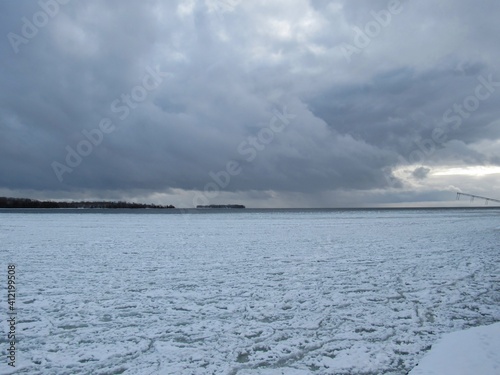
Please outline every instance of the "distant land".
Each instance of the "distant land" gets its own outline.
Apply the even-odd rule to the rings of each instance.
[[[247,208],[243,205],[235,204],[227,204],[223,205],[199,205],[195,208],[200,209],[242,209]]]
[[[24,198],[16,198],[0,197],[0,208],[32,208],[41,209],[62,208],[85,209],[121,209],[125,208],[130,209],[171,209],[176,208],[172,205],[163,206],[161,205],[143,204],[119,201],[118,202],[110,201],[91,201],[69,202],[41,201]]]

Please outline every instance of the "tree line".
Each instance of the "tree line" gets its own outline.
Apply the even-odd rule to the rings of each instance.
[[[69,202],[42,201],[24,198],[18,198],[0,197],[0,208],[19,208],[46,209],[55,208],[98,209],[125,209],[123,208],[132,209],[169,209],[176,208],[172,205],[165,206],[161,205],[148,204],[134,203],[122,201],[91,201]]]

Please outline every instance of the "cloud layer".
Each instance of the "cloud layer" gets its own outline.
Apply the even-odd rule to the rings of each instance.
[[[492,0],[476,3],[463,0],[434,2],[293,0],[255,1],[95,1],[41,0],[40,2],[0,2],[0,57],[0,192],[41,197],[102,197],[160,200],[188,207],[200,193],[214,203],[230,200],[261,206],[301,206],[369,205],[387,203],[446,200],[446,192],[454,188],[495,196],[500,186],[499,173],[480,177],[434,175],[434,170],[455,167],[500,165],[500,52],[498,45],[500,4]],[[106,133],[99,126],[107,121]]]

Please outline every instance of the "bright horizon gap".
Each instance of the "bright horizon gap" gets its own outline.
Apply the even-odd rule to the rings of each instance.
[[[430,173],[435,176],[451,176],[455,175],[474,176],[484,176],[496,174],[500,174],[500,167],[496,166],[473,166],[469,167],[462,167],[442,168],[438,168],[436,172]]]

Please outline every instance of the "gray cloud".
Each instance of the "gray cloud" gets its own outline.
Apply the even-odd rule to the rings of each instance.
[[[339,200],[354,205],[420,200],[418,194],[442,199],[442,188],[421,185],[418,192],[394,190],[405,183],[391,184],[387,173],[408,162],[423,172],[430,166],[500,165],[495,143],[500,141],[500,86],[454,127],[442,116],[475,93],[479,77],[500,82],[497,16],[500,4],[492,0],[478,4],[467,1],[401,2],[401,8],[361,52],[347,62],[341,46],[354,43],[354,26],[362,29],[389,6],[387,1],[242,1],[221,13],[216,1],[89,1],[85,2],[42,0],[41,4],[57,4],[58,10],[30,39],[23,35],[23,25],[44,9],[38,2],[0,2],[0,57],[0,188],[11,194],[41,196],[150,198],[160,194],[182,195],[179,205],[191,205],[191,196],[211,182],[210,173],[224,171],[229,160],[238,161],[242,171],[225,186],[217,199],[233,199],[264,205],[273,200],[284,206],[302,202],[311,206],[337,204]],[[75,150],[86,139],[82,132],[98,129],[102,118],[110,118],[115,128],[60,181],[52,169],[54,161],[66,165],[67,146]],[[132,100],[126,117],[115,109],[142,83],[150,68],[164,73],[162,82],[140,102]],[[268,127],[276,112],[285,108],[296,117],[268,143],[251,146],[250,140]],[[14,48],[8,34],[14,33],[28,41]],[[436,128],[444,130],[446,140],[438,143],[432,136]]]
[[[414,177],[417,179],[422,180],[426,178],[431,170],[430,168],[420,167],[419,167],[412,172],[413,177]]]

